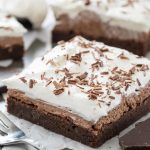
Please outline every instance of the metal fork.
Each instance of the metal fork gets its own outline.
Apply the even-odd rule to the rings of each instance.
[[[13,123],[0,111],[0,136],[1,134],[0,139],[0,146],[11,145],[23,143],[21,144],[28,144],[35,148],[35,149],[40,150],[46,150],[46,149],[35,141],[27,137],[24,132],[20,129]]]

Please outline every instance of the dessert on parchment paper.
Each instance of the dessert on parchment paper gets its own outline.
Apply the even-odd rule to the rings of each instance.
[[[67,42],[60,41],[58,45],[42,57],[35,59],[31,65],[19,74],[3,81],[8,88],[8,97],[7,102],[8,112],[14,115],[32,122],[52,131],[70,138],[92,147],[98,147],[104,143],[107,140],[114,136],[144,115],[149,112],[150,102],[150,62],[147,58],[140,57],[122,49],[111,47],[99,42],[91,41],[85,39],[79,36],[78,36]]]
[[[67,0],[69,1],[63,0],[59,0],[55,1],[50,1],[56,17],[56,25],[53,31],[53,41],[65,40],[76,35],[81,35],[85,37],[93,40],[97,40],[109,45],[124,48],[136,54],[140,55],[144,55],[149,52],[150,46],[150,24],[148,20],[150,20],[150,1],[148,0],[89,0]]]

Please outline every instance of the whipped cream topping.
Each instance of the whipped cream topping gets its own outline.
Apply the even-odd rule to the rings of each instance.
[[[57,18],[62,14],[66,14],[70,16],[71,18],[75,18],[81,11],[88,10],[94,12],[99,16],[102,21],[111,25],[112,25],[124,28],[135,31],[144,32],[149,32],[150,28],[150,24],[149,24],[148,20],[150,20],[150,1],[148,0],[67,0],[69,1],[63,0],[57,0],[53,1],[49,0],[49,2],[53,9]]]
[[[25,92],[27,96],[28,96],[34,99],[39,99],[45,102],[54,106],[60,107],[73,113],[78,115],[86,120],[95,122],[99,120],[102,116],[106,116],[108,113],[110,111],[121,103],[123,96],[127,97],[134,93],[135,94],[140,94],[140,89],[144,88],[149,82],[150,78],[150,62],[148,59],[137,56],[130,53],[124,50],[118,48],[112,47],[93,41],[89,41],[79,36],[65,43],[62,40],[58,45],[41,58],[36,58],[33,62],[29,67],[19,74],[8,79],[3,81],[4,84],[8,86],[9,89],[16,89]]]
[[[23,35],[26,31],[26,30],[14,17],[6,15],[7,14],[1,13],[0,14],[0,36],[9,37],[18,37],[23,36]]]
[[[26,1],[18,0],[1,0],[0,5],[0,10],[1,10],[17,17],[29,19],[29,21],[33,24],[34,28],[40,28],[47,14],[48,10],[47,4],[45,0],[24,0]]]

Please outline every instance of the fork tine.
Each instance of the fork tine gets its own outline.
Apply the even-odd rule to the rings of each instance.
[[[13,124],[15,123],[12,123],[0,110],[0,119],[2,123],[3,123],[5,127],[11,129],[11,128],[14,129],[19,129]]]
[[[5,127],[0,123],[0,131],[4,133],[8,133],[8,129]]]
[[[0,129],[0,137],[3,136],[8,135]]]

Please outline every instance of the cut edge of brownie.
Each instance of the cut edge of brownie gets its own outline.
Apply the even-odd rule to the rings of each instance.
[[[17,60],[22,58],[24,54],[24,46],[22,37],[1,37],[0,40],[0,51],[1,55],[0,56],[0,60],[4,60],[9,59]]]
[[[38,100],[34,100],[28,97],[22,92],[15,90],[9,90],[8,93],[9,96],[7,100],[8,108],[8,112],[18,117],[29,121],[33,123],[41,126],[49,130],[54,132],[65,136],[82,143],[84,144],[95,148],[100,146],[107,140],[119,134],[120,130],[121,131],[140,118],[148,113],[150,108],[150,97],[146,98],[142,101],[142,104],[140,104],[133,108],[130,107],[129,110],[122,114],[124,115],[113,122],[109,122],[105,124],[106,125],[100,127],[100,124],[101,120],[97,122],[99,123],[94,124],[85,120],[78,116],[71,113],[71,112],[49,105],[44,104],[40,101]],[[44,106],[48,106],[50,110],[46,111],[46,107],[42,107]],[[112,111],[110,111],[108,115],[112,113]]]

